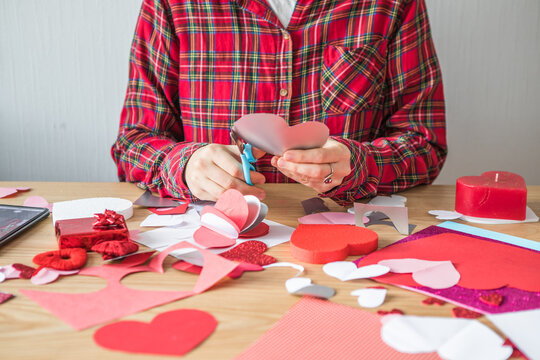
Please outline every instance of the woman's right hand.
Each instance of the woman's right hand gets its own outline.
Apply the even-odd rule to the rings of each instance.
[[[255,186],[251,186],[246,183],[244,179],[239,149],[236,145],[209,144],[200,148],[193,153],[185,167],[184,172],[184,182],[188,187],[193,195],[202,200],[207,200],[216,201],[224,191],[233,188],[245,195],[253,195],[262,200],[265,196],[264,190]],[[265,184],[265,178],[260,172],[250,171],[251,182],[255,185]],[[257,149],[254,153],[256,158],[260,158],[264,153]]]

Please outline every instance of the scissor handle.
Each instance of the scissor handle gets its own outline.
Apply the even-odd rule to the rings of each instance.
[[[252,148],[251,144],[247,144],[244,144],[244,150],[242,154],[241,155],[242,165],[244,177],[247,184],[253,186],[253,184],[251,181],[250,174],[250,170],[255,170],[255,167],[251,164],[257,161],[257,159],[253,156],[252,152]]]

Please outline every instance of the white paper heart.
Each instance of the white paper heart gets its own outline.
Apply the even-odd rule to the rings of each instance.
[[[4,281],[5,281],[6,277],[2,270],[0,268],[0,283]]]
[[[312,284],[312,280],[310,278],[300,277],[294,277],[289,279],[285,282],[285,284],[286,288],[289,293],[294,293],[298,290]]]
[[[298,272],[296,275],[297,276],[303,273],[304,271],[304,267],[298,264],[296,264],[288,262],[276,262],[278,263],[267,264],[269,265],[264,265],[263,268],[282,267],[290,267],[295,269],[299,271]]]
[[[333,262],[323,265],[323,271],[328,275],[334,277],[342,281],[346,281],[358,279],[369,278],[380,276],[386,274],[391,270],[386,266],[377,264],[358,267],[352,262],[346,261],[336,261],[338,262]]]
[[[1,266],[1,271],[6,279],[18,279],[21,272],[13,267],[12,265]]]
[[[385,316],[381,330],[381,337],[385,343],[400,352],[407,353],[427,353],[437,351],[438,355],[445,359],[455,360],[460,359],[466,360],[471,359],[506,359],[512,354],[512,347],[503,345],[505,341],[493,331],[476,320],[435,317],[403,316]]]
[[[374,308],[379,306],[383,304],[387,293],[387,289],[383,288],[365,288],[361,289],[358,289],[351,292],[351,295],[358,297],[358,302],[361,307],[370,308]]]

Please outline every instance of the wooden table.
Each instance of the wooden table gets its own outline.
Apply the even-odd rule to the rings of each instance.
[[[125,317],[130,320],[149,321],[158,314],[174,309],[191,308],[207,311],[214,315],[218,322],[217,330],[199,347],[187,355],[185,359],[232,359],[278,321],[299,298],[287,293],[283,283],[297,272],[288,268],[275,268],[260,272],[245,273],[240,279],[223,281],[205,293]],[[19,289],[37,289],[29,280],[15,279],[0,284],[0,291],[16,294],[15,298],[0,306],[0,357],[4,359],[90,359],[151,358],[144,355],[133,355],[102,349],[93,342],[92,337],[98,326],[82,331],[76,331],[24,296],[19,294]],[[40,195],[52,202],[91,197],[107,196],[124,198],[133,201],[143,192],[131,183],[84,183],[0,182],[0,187],[29,186],[32,190],[7,199],[0,199],[0,203],[19,205],[29,196]],[[431,209],[453,209],[455,187],[451,186],[423,186],[401,193],[408,198],[409,222],[417,225],[415,232],[440,222],[426,212]],[[52,222],[49,218],[0,249],[0,266],[17,262],[32,265],[33,256],[44,251],[56,249],[57,245]],[[268,219],[295,227],[298,218],[304,215],[300,201],[315,196],[315,192],[299,184],[270,184],[263,186],[268,193],[265,202],[269,207]],[[152,290],[191,289],[196,279],[194,275],[182,273],[171,268],[174,259],[168,257],[165,274],[139,273],[127,276],[123,283],[134,288]],[[411,315],[451,316],[451,303],[440,307],[420,304],[426,296],[387,285],[389,291],[385,302],[379,309],[388,310],[398,308]],[[334,287],[338,293],[330,301],[357,307],[357,300],[349,294],[352,290],[375,284],[370,280],[342,282],[323,274],[321,265],[302,264],[306,267],[305,276],[312,278],[314,283]],[[106,282],[99,278],[84,276],[63,277],[54,283],[39,288],[48,291],[73,292],[89,292],[99,290]],[[540,241],[540,227],[538,223],[512,225],[474,225],[486,229]],[[379,233],[381,248],[404,237],[388,226],[378,225],[370,228]],[[280,261],[299,262],[290,256],[288,243],[270,249],[267,253]],[[540,186],[529,186],[528,205],[540,215]],[[129,229],[138,229],[141,221],[151,213],[143,208],[135,207],[134,216],[127,221]],[[89,253],[89,265],[98,265],[102,261],[96,253]],[[338,205],[325,200],[331,210],[344,211]],[[480,320],[490,325],[484,317]]]

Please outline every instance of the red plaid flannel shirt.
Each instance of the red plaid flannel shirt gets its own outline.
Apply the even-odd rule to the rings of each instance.
[[[117,140],[112,149],[120,180],[127,180],[166,196],[194,199],[182,179],[183,170],[192,153],[207,143],[231,144],[229,130],[234,122],[245,114],[260,112],[280,115],[291,125],[307,121],[322,121],[329,127],[331,135],[351,149],[351,172],[339,186],[324,194],[344,205],[363,197],[396,192],[420,184],[431,182],[438,175],[446,156],[445,108],[440,70],[432,40],[424,0],[299,0],[286,30],[264,0],[144,0],[131,49],[129,82]],[[258,160],[256,167],[271,182],[293,182],[270,165],[270,155]]]

